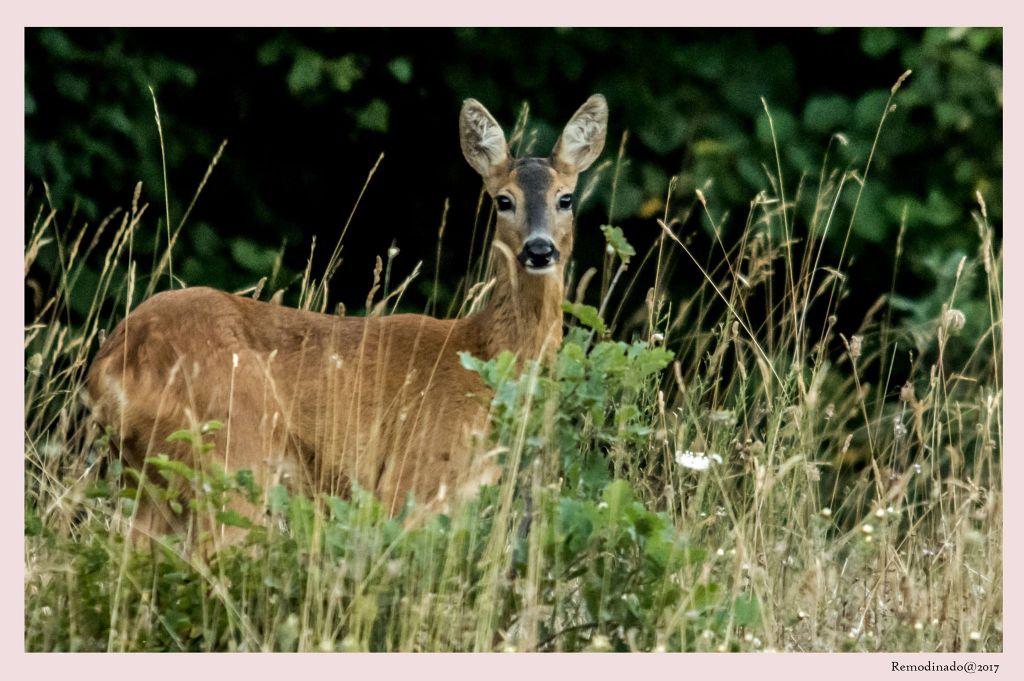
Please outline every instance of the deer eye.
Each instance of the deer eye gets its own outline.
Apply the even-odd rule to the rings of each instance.
[[[496,198],[496,202],[498,210],[502,212],[509,211],[513,209],[513,203],[512,199],[505,195],[501,195]]]
[[[560,209],[567,210],[572,207],[572,194],[565,194],[558,199],[558,205]]]

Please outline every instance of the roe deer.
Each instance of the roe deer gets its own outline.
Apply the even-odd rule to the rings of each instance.
[[[248,467],[262,486],[283,482],[345,495],[353,481],[377,494],[391,514],[398,512],[410,490],[419,504],[469,492],[501,475],[497,464],[473,456],[471,434],[485,429],[490,395],[479,376],[460,365],[460,351],[487,359],[509,349],[522,359],[548,357],[562,341],[563,271],[573,245],[573,194],[579,173],[591,165],[604,148],[608,111],[604,96],[594,95],[572,116],[548,158],[512,158],[502,129],[479,101],[465,100],[459,117],[461,145],[466,160],[481,176],[497,208],[493,255],[495,279],[488,303],[478,312],[462,319],[444,320],[413,314],[361,318],[332,316],[279,306],[201,287],[164,292],[145,301],[115,328],[100,350],[88,373],[88,398],[100,423],[109,428],[111,445],[129,465],[142,469],[145,457],[161,452],[196,467],[203,465],[189,445],[165,440],[171,432],[215,419],[225,426],[213,433],[212,460],[230,472]],[[184,520],[151,498],[141,496],[130,536],[141,540],[185,526]],[[232,507],[256,521],[259,510],[239,500]]]

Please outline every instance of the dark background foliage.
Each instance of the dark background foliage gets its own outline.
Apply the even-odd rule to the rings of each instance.
[[[853,285],[846,308],[852,322],[890,287],[901,215],[907,219],[895,304],[910,319],[934,316],[962,255],[975,253],[978,237],[969,214],[980,190],[995,224],[1001,223],[1002,33],[1000,29],[697,30],[693,29],[330,29],[326,30],[126,29],[26,30],[26,177],[30,217],[43,202],[43,180],[62,221],[96,222],[117,206],[126,206],[139,179],[153,215],[136,241],[136,256],[145,260],[164,227],[164,178],[150,85],[159,103],[166,148],[171,222],[176,225],[222,140],[230,141],[174,252],[174,273],[188,283],[241,289],[269,272],[283,245],[283,268],[269,286],[294,292],[314,235],[321,269],[378,155],[385,156],[345,237],[344,263],[334,282],[332,297],[359,311],[371,282],[373,259],[394,243],[401,250],[394,267],[404,276],[421,259],[427,271],[402,304],[421,310],[433,280],[433,255],[445,199],[451,199],[439,279],[448,297],[465,271],[481,183],[460,157],[456,120],[462,98],[476,97],[509,129],[526,101],[537,154],[547,154],[561,126],[591,92],[605,93],[612,113],[605,159],[614,159],[625,131],[629,134],[612,214],[610,170],[579,216],[577,258],[583,267],[598,264],[605,245],[598,225],[619,224],[640,252],[656,238],[670,177],[678,176],[670,214],[680,218],[679,232],[710,244],[708,220],[693,208],[695,188],[702,188],[716,217],[728,212],[721,238],[728,244],[743,228],[751,200],[776,170],[763,96],[771,109],[788,197],[804,179],[797,215],[809,215],[825,150],[835,132],[849,141],[831,145],[829,168],[863,170],[892,84],[905,69],[913,69],[881,134],[846,255]],[[57,244],[45,246],[30,277],[43,290],[55,284]],[[845,216],[826,241],[826,259],[837,260],[855,192],[847,191],[838,210]],[[673,293],[685,293],[701,280],[695,268],[679,267],[672,278]],[[92,280],[84,274],[71,305],[89,305]]]

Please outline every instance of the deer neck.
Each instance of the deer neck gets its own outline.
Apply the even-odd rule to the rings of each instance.
[[[494,252],[495,282],[487,305],[479,316],[486,354],[489,359],[506,350],[516,353],[521,361],[528,359],[550,359],[560,346],[562,339],[564,284],[563,259],[554,272],[546,275],[536,275],[525,271],[510,257],[503,257],[504,253]]]

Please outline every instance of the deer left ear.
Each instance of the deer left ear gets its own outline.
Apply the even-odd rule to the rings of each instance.
[[[576,112],[564,129],[551,154],[551,162],[560,173],[577,174],[587,169],[597,158],[603,149],[607,130],[608,110],[607,103],[603,95],[595,93]]]
[[[484,106],[474,99],[468,99],[463,102],[459,121],[461,146],[466,160],[480,175],[487,179],[506,165],[509,159],[508,146],[502,129]]]

